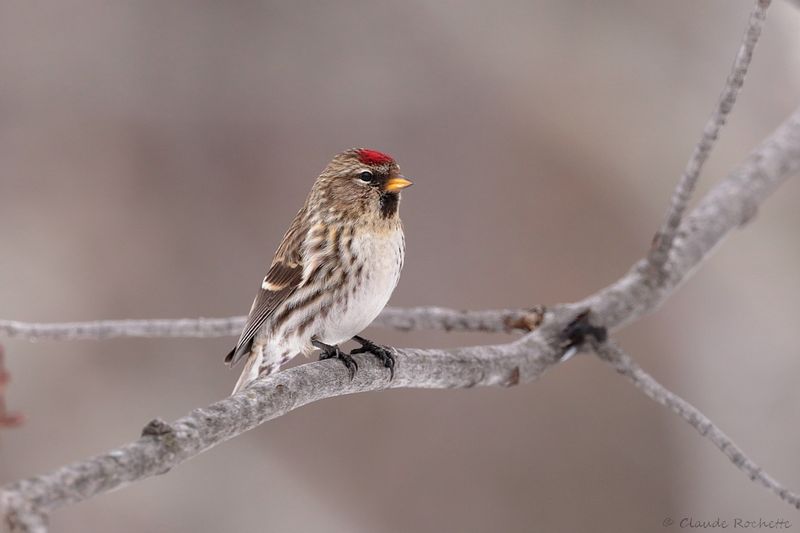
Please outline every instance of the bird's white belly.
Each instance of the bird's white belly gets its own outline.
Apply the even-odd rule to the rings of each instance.
[[[337,344],[348,340],[366,328],[378,315],[385,306],[397,284],[403,263],[404,247],[402,229],[379,235],[365,233],[355,235],[352,248],[354,259],[354,271],[349,283],[342,289],[342,294],[334,304],[324,323],[318,338],[326,344]],[[360,276],[354,276],[361,266]]]

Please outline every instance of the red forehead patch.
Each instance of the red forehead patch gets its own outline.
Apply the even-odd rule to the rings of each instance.
[[[394,162],[394,159],[388,155],[374,150],[366,149],[359,149],[357,152],[359,160],[364,164],[369,165],[375,165],[390,164]]]

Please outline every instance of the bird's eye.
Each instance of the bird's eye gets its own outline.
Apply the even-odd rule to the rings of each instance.
[[[371,183],[374,179],[374,175],[372,172],[368,171],[364,171],[359,174],[359,180],[366,183]]]

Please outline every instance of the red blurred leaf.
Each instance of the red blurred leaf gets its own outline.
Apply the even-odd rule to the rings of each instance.
[[[0,428],[4,428],[15,427],[21,425],[23,421],[23,416],[19,413],[11,413],[7,412],[5,402],[5,394],[6,388],[10,380],[10,375],[6,369],[4,364],[5,348],[0,344]]]

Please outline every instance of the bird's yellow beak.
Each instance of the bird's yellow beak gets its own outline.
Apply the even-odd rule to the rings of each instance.
[[[385,190],[388,192],[395,192],[403,189],[412,185],[414,183],[402,176],[391,177],[386,183],[385,186]]]

